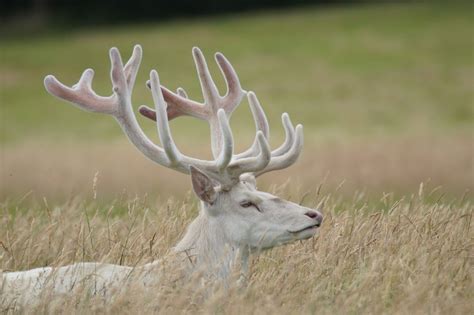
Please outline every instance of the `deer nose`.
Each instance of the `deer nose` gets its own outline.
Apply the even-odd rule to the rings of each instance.
[[[318,225],[320,225],[321,224],[323,220],[323,216],[319,213],[315,211],[308,211],[304,214],[307,216],[312,219],[316,220]]]

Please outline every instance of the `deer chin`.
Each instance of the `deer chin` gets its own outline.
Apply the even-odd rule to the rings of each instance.
[[[273,241],[269,243],[265,244],[262,242],[259,243],[258,246],[251,246],[253,249],[264,250],[270,249],[276,247],[281,246],[292,243],[299,240],[303,240],[310,239],[318,233],[319,229],[319,225],[310,225],[300,229],[292,231],[291,230],[287,230],[277,238],[273,239]]]
[[[318,230],[319,230],[320,224],[314,224],[295,230],[287,230],[290,235],[296,240],[302,240],[310,238],[317,234]]]

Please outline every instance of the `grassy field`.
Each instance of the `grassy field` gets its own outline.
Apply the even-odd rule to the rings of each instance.
[[[469,314],[474,306],[474,286],[472,268],[473,235],[472,222],[474,211],[471,203],[461,199],[451,202],[431,202],[433,198],[440,200],[442,193],[436,190],[427,190],[422,185],[414,196],[397,199],[388,194],[374,206],[368,205],[363,194],[344,202],[337,197],[326,194],[305,198],[304,204],[311,206],[325,200],[325,219],[319,237],[268,251],[253,259],[248,288],[224,290],[216,285],[214,295],[209,295],[211,284],[205,290],[197,279],[179,280],[180,266],[163,263],[165,270],[159,285],[144,292],[132,286],[112,303],[104,303],[98,298],[82,293],[66,299],[49,296],[33,313],[148,313],[171,314],[180,313],[249,314]],[[156,204],[144,199],[117,201],[104,208],[93,202],[76,199],[56,208],[45,204],[30,208],[15,204],[3,204],[0,209],[2,217],[0,233],[0,263],[3,270],[18,270],[47,265],[60,266],[76,261],[98,261],[135,266],[163,258],[182,235],[186,225],[196,216],[197,205],[188,197],[183,201],[170,200]],[[293,200],[301,200],[300,196],[293,196]]]
[[[302,158],[292,168],[262,176],[260,187],[312,207],[324,200],[326,219],[319,238],[266,252],[253,261],[250,285],[246,291],[219,292],[207,299],[190,284],[163,283],[155,292],[132,293],[110,306],[79,295],[66,304],[48,303],[40,312],[71,310],[85,312],[93,304],[95,312],[134,312],[147,304],[147,311],[214,313],[278,313],[359,314],[401,313],[462,314],[474,308],[472,207],[474,182],[474,115],[473,10],[469,3],[427,3],[324,7],[316,7],[140,25],[53,32],[36,36],[0,40],[0,218],[0,270],[19,270],[48,265],[63,265],[78,261],[101,261],[134,265],[164,256],[197,212],[188,177],[152,164],[129,144],[112,118],[83,112],[48,95],[41,82],[46,74],[53,74],[67,84],[74,84],[86,67],[96,69],[94,88],[101,94],[110,94],[108,48],[116,45],[127,58],[136,42],[144,47],[144,57],[134,94],[134,107],[152,102],[145,84],[150,69],[157,68],[163,84],[173,89],[182,85],[192,98],[202,99],[191,56],[191,46],[201,46],[220,87],[223,82],[211,57],[215,51],[222,51],[235,66],[244,88],[256,92],[269,118],[273,147],[284,138],[279,116],[286,110],[295,122],[305,125],[305,146]],[[173,134],[183,152],[201,157],[210,157],[208,128],[203,122],[181,117],[171,123]],[[233,116],[232,125],[239,150],[250,144],[255,131],[245,102]],[[158,142],[153,123],[140,118],[141,126]]]

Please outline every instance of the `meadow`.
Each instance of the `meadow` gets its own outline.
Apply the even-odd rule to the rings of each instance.
[[[325,221],[318,238],[268,251],[253,260],[247,290],[217,290],[210,299],[191,284],[166,281],[152,292],[131,292],[108,306],[85,294],[65,301],[48,300],[35,312],[114,312],[133,313],[139,310],[161,313],[257,313],[378,314],[383,313],[418,314],[466,314],[474,308],[472,207],[474,182],[473,33],[472,5],[460,2],[449,5],[438,3],[377,4],[356,6],[312,7],[158,23],[84,29],[72,31],[56,30],[34,36],[10,37],[0,40],[0,137],[1,153],[0,176],[0,271],[23,270],[45,265],[57,266],[79,261],[98,261],[134,265],[165,256],[198,211],[188,177],[152,164],[129,144],[111,117],[85,113],[48,95],[41,80],[50,73],[69,85],[75,83],[85,68],[95,68],[94,89],[105,96],[110,90],[108,48],[116,45],[126,57],[137,42],[143,46],[144,56],[133,98],[135,107],[152,102],[145,85],[149,70],[156,67],[163,84],[171,88],[184,87],[191,98],[202,99],[191,56],[191,47],[201,46],[220,88],[224,85],[211,56],[217,51],[223,52],[237,69],[243,88],[255,91],[269,119],[273,147],[283,140],[280,114],[287,111],[295,122],[305,125],[305,145],[302,157],[292,168],[262,176],[259,187],[311,207],[324,204]],[[194,119],[178,118],[170,124],[178,146],[188,155],[210,157],[208,125]],[[239,150],[250,145],[255,132],[246,101],[238,108],[231,121]],[[143,128],[158,142],[153,122],[140,118]]]

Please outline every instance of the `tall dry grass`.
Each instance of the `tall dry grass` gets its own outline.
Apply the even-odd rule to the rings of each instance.
[[[311,207],[324,200],[325,219],[319,237],[264,252],[252,261],[248,287],[224,289],[210,285],[205,289],[194,279],[184,281],[174,277],[177,267],[169,266],[161,283],[154,288],[144,292],[132,287],[111,303],[104,303],[98,298],[85,293],[66,298],[48,297],[38,308],[22,310],[28,313],[143,313],[290,314],[468,314],[474,307],[473,262],[474,238],[472,223],[474,209],[470,201],[464,198],[448,201],[442,198],[442,192],[436,189],[428,191],[422,184],[418,191],[399,199],[387,193],[378,202],[369,204],[363,194],[355,195],[353,199],[346,201],[326,195],[294,196],[294,200],[304,199],[304,203]],[[196,205],[188,195],[183,201],[169,200],[156,204],[145,199],[117,200],[106,207],[98,205],[95,200],[73,199],[60,206],[50,206],[46,201],[33,207],[19,203],[6,202],[1,205],[0,240],[0,267],[3,271],[28,269],[39,266],[58,266],[80,261],[98,261],[136,266],[163,257],[183,233],[185,227],[196,215]],[[288,197],[288,191],[283,189],[282,195]],[[8,313],[7,305],[2,310]]]

